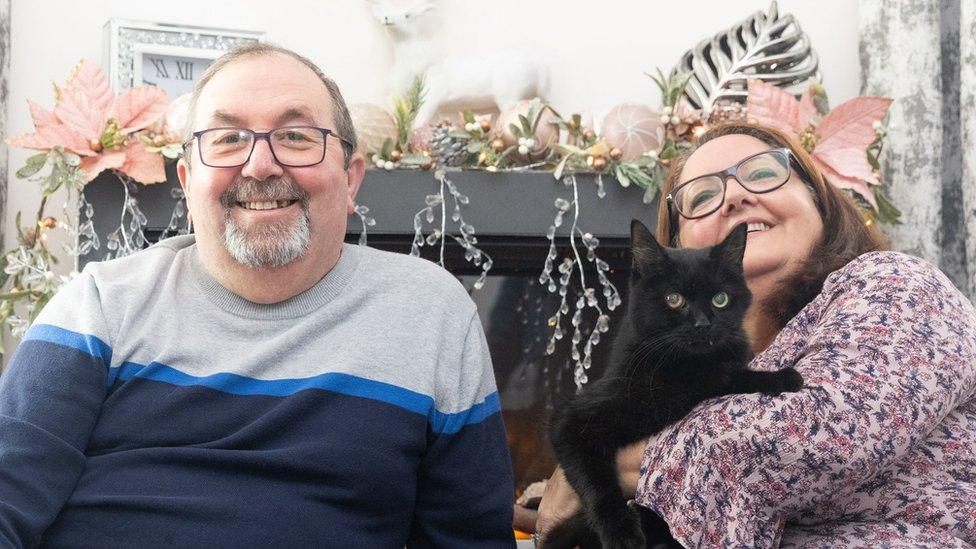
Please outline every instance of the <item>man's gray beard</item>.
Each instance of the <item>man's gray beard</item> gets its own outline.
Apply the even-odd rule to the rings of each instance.
[[[253,268],[277,268],[288,264],[303,256],[307,251],[310,239],[310,224],[308,212],[308,196],[305,191],[287,179],[279,178],[263,181],[248,178],[236,181],[221,197],[221,202],[225,209],[224,244],[229,254],[242,265]],[[298,200],[302,213],[296,221],[285,221],[255,226],[248,231],[237,223],[232,214],[232,210],[241,200],[250,199],[255,201]]]

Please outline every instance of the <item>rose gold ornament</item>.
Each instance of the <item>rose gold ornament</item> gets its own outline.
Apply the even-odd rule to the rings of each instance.
[[[606,158],[602,157],[594,157],[592,167],[598,171],[602,171],[606,166]]]
[[[604,139],[613,146],[621,150],[623,161],[630,161],[651,150],[659,150],[664,141],[665,135],[665,128],[661,121],[661,114],[655,111],[646,105],[631,103],[626,103],[617,106],[610,110],[605,117],[601,126],[601,132]]]
[[[613,147],[609,152],[609,156],[614,160],[619,160],[623,157],[623,153],[620,148]]]
[[[505,148],[505,142],[500,138],[494,138],[490,143],[490,147],[496,152],[501,153]]]

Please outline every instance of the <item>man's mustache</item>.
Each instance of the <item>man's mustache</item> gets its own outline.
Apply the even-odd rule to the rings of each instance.
[[[237,180],[220,195],[220,202],[227,210],[242,202],[253,201],[298,201],[303,207],[307,207],[309,200],[308,193],[289,179],[284,177],[267,179],[262,181],[252,178],[244,177]]]

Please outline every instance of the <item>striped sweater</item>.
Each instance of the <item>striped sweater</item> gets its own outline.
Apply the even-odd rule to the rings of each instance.
[[[224,289],[202,268],[192,236],[173,238],[131,257],[90,265],[49,303],[17,349],[0,381],[0,546],[129,546],[512,547],[512,474],[489,353],[474,305],[456,279],[427,261],[346,244],[338,264],[313,289],[273,306],[254,304]]]

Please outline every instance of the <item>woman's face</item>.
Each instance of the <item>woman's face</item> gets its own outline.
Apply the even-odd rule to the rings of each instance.
[[[743,264],[745,276],[750,283],[760,280],[778,281],[796,271],[822,236],[823,225],[811,193],[795,171],[791,171],[790,179],[778,189],[762,194],[754,194],[744,188],[733,178],[728,179],[724,201],[717,211],[703,218],[687,219],[679,216],[679,242],[682,247],[706,247],[719,243],[740,223],[763,223],[767,228],[749,232]],[[774,148],[758,139],[745,135],[726,135],[709,141],[696,150],[687,161],[679,179],[679,184],[701,175],[718,172],[735,165],[747,156]]]

